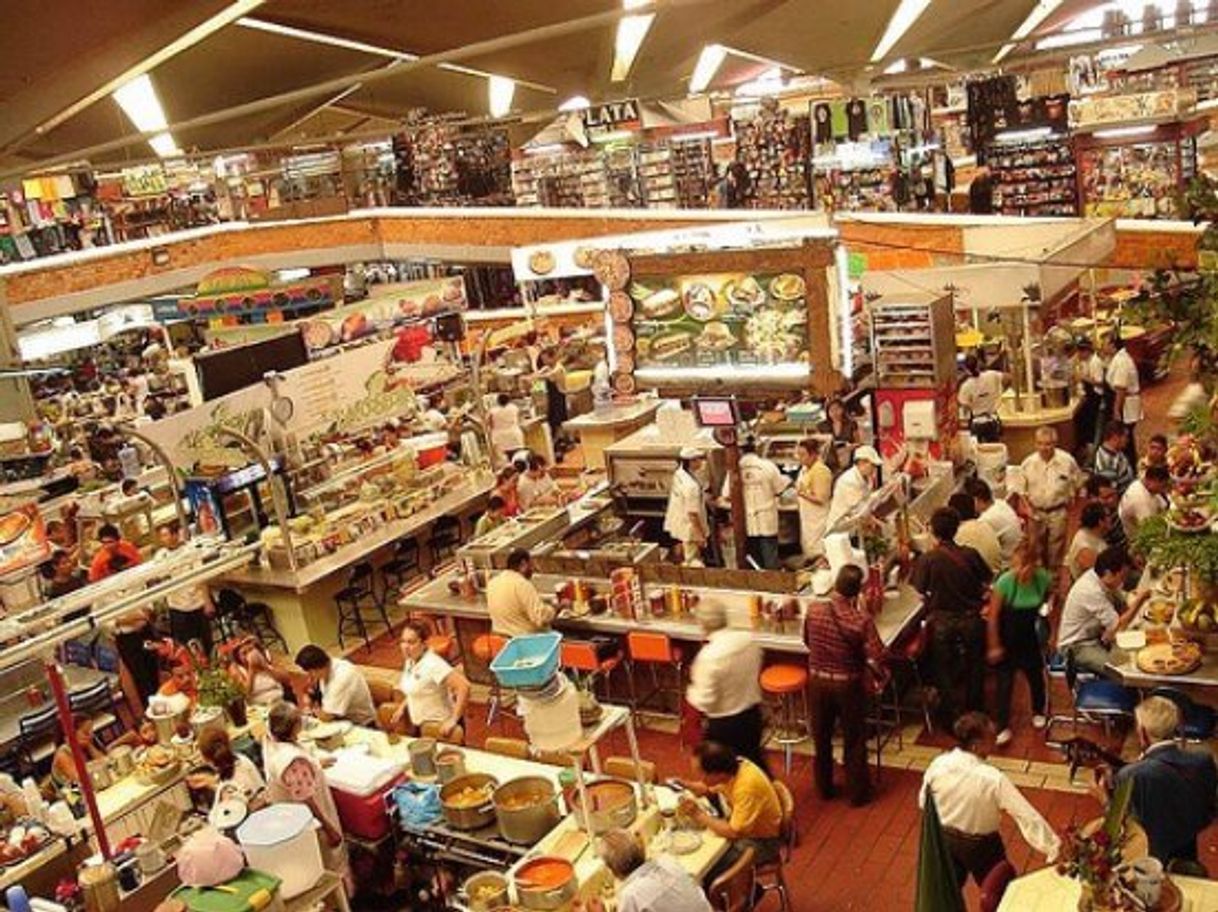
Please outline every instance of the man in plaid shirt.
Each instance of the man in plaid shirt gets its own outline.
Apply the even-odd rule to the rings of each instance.
[[[866,696],[865,673],[869,665],[878,665],[885,652],[873,619],[858,603],[864,580],[863,570],[848,564],[840,570],[829,598],[809,604],[804,623],[804,640],[809,650],[811,709],[815,750],[814,775],[819,794],[826,799],[834,797],[832,766],[832,739],[836,721],[841,720],[847,788],[852,806],[861,806],[869,800],[871,790],[867,765],[865,717]]]

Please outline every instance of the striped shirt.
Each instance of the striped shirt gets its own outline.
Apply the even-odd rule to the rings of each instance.
[[[1125,490],[1135,479],[1135,475],[1126,455],[1120,451],[1111,451],[1102,445],[1095,450],[1093,470],[1095,474],[1110,480],[1118,493],[1123,494]]]

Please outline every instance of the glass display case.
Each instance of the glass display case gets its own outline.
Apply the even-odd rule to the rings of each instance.
[[[1077,140],[1080,191],[1084,215],[1089,217],[1152,218],[1174,219],[1180,217],[1178,195],[1197,174],[1197,136],[1204,121],[1116,128],[1080,135]]]

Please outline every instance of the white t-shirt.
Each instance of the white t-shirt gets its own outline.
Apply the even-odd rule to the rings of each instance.
[[[370,726],[375,724],[376,714],[369,687],[363,676],[350,661],[335,657],[331,662],[330,678],[321,685],[322,701],[322,710],[332,716],[346,719],[358,725]]]
[[[995,370],[984,370],[976,377],[970,377],[962,383],[958,393],[959,404],[968,409],[973,416],[996,415],[1003,390],[1003,374]]]
[[[1136,365],[1132,357],[1126,349],[1122,349],[1114,355],[1107,369],[1106,382],[1114,390],[1124,389],[1126,394],[1123,410],[1120,420],[1126,424],[1133,424],[1141,420],[1143,416],[1140,392],[1140,381]]]
[[[664,525],[664,530],[676,540],[683,542],[692,540],[693,532],[689,518],[690,514],[698,514],[702,521],[702,529],[706,529],[706,507],[700,484],[685,468],[678,468],[674,474],[669,496]]]
[[[191,612],[203,610],[207,604],[208,596],[208,591],[205,585],[201,584],[178,588],[165,596],[165,600],[170,609],[180,612]],[[172,555],[172,551],[168,549],[160,549],[155,556],[157,560],[167,559]]]
[[[1167,507],[1167,500],[1160,495],[1153,494],[1145,485],[1143,479],[1138,479],[1129,485],[1121,499],[1118,510],[1118,514],[1126,535],[1131,536],[1141,522],[1163,512]]]
[[[754,453],[748,453],[740,458],[740,471],[742,482],[747,536],[776,536],[778,532],[778,496],[791,484],[774,463]],[[724,481],[723,496],[730,497],[730,476]]]
[[[857,466],[853,466],[838,477],[834,485],[826,526],[827,529],[831,529],[872,493],[872,485],[862,474]]]
[[[1116,624],[1120,616],[1112,597],[1093,568],[1083,573],[1071,587],[1065,601],[1059,626],[1057,644],[1059,649],[1082,643],[1098,643],[1106,630]]]
[[[979,517],[993,528],[998,537],[1002,551],[1004,566],[1009,566],[1010,561],[1023,535],[1023,527],[1017,513],[1006,501],[1000,499],[991,504]]]
[[[522,511],[526,511],[536,504],[543,501],[557,503],[559,492],[557,483],[551,476],[544,474],[539,478],[534,478],[527,473],[520,476],[517,486],[517,498]]]
[[[491,428],[491,442],[501,453],[510,454],[525,447],[524,433],[519,424],[519,407],[515,404],[510,402],[505,405],[497,405],[489,410],[488,417]]]
[[[397,688],[405,695],[411,723],[417,726],[429,722],[445,722],[451,714],[452,704],[448,689],[444,682],[453,670],[452,666],[442,657],[428,649],[418,661],[406,661]]]

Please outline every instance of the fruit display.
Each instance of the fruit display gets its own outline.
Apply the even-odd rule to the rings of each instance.
[[[1168,468],[1174,480],[1195,480],[1207,477],[1212,473],[1214,463],[1207,458],[1209,454],[1195,436],[1186,433],[1175,440],[1168,449],[1166,456]]]
[[[1180,532],[1194,533],[1207,531],[1214,517],[1208,509],[1201,507],[1187,507],[1175,506],[1167,512],[1167,523],[1173,529]]]
[[[1176,612],[1176,606],[1174,602],[1168,599],[1153,598],[1147,602],[1143,610],[1143,617],[1147,623],[1164,626],[1170,624]]]
[[[1177,619],[1180,626],[1186,630],[1202,633],[1209,633],[1218,630],[1218,605],[1199,599],[1189,599],[1181,606],[1177,614]]]

